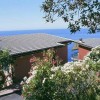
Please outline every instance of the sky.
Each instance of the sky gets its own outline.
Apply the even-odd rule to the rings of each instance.
[[[43,10],[42,12],[40,7],[43,1],[46,1],[44,0],[0,0],[0,31],[15,30],[25,30],[40,29],[56,29],[67,28],[66,24],[61,20],[63,19],[59,19],[55,22],[53,24],[49,22],[48,24],[45,20],[44,18],[43,20],[44,13],[43,15]]]

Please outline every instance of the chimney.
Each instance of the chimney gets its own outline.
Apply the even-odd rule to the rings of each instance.
[[[80,43],[84,43],[82,38],[80,38],[79,41]]]

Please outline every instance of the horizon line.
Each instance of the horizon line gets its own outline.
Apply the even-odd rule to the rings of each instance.
[[[0,32],[13,31],[26,31],[39,30],[61,30],[59,29],[71,30],[67,28],[49,28],[51,29],[47,28],[49,29],[21,29],[13,30],[15,29],[9,30],[0,30]],[[89,29],[87,28],[82,28],[79,30],[84,29]]]

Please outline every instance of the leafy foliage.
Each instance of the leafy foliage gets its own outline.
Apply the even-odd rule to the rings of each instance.
[[[9,68],[9,64],[13,62],[12,57],[10,55],[8,50],[1,50],[0,53],[0,64],[3,70],[4,68],[5,70]]]
[[[5,81],[5,77],[3,72],[0,68],[0,90],[1,90],[3,86]]]
[[[27,85],[26,83],[23,87],[23,96],[24,96],[26,100],[61,100],[99,100],[100,98],[100,81],[97,80],[97,76],[96,74],[99,70],[100,72],[100,66],[95,69],[91,68],[91,64],[90,66],[88,62],[89,61],[93,60],[95,64],[96,61],[92,58],[91,59],[91,54],[94,54],[94,51],[98,51],[99,48],[100,50],[100,47],[94,49],[93,50],[87,57],[89,58],[84,58],[86,59],[81,62],[80,61],[76,62],[69,62],[67,63],[63,66],[59,66],[55,67],[54,65],[52,68],[52,64],[49,62],[42,63],[42,66],[38,66],[38,68],[34,70],[37,70],[37,72],[35,75]],[[100,53],[100,52],[98,53],[96,53],[95,56],[98,56]],[[99,57],[98,60],[100,59]],[[98,76],[100,76],[99,74]]]
[[[64,22],[68,22],[68,27],[72,33],[77,32],[75,31],[80,30],[81,27],[85,27],[89,28],[89,32],[91,33],[95,33],[98,27],[99,25],[100,27],[100,1],[98,0],[45,0],[42,5],[41,7],[45,14],[44,18],[45,18],[47,22],[54,22],[57,17],[63,18]]]
[[[92,53],[91,51],[87,56],[86,58],[85,56],[85,62],[91,67],[89,68],[96,71],[100,71],[100,46],[96,48],[94,48],[92,49]]]
[[[1,50],[0,53],[0,88],[2,88],[4,86],[5,82],[6,80],[7,82],[6,78],[7,76],[5,74],[6,71],[10,72],[9,71],[9,66],[12,62],[13,61],[11,56],[10,55],[8,50]]]

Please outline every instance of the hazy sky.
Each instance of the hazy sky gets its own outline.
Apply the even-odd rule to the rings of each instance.
[[[38,29],[50,29],[65,28],[67,27],[65,23],[60,19],[56,21],[56,22],[52,24],[53,23],[46,23],[44,19],[41,17],[43,17],[43,13],[40,8],[41,5],[43,1],[46,1],[44,0],[0,0],[0,31],[5,30],[23,30]]]

